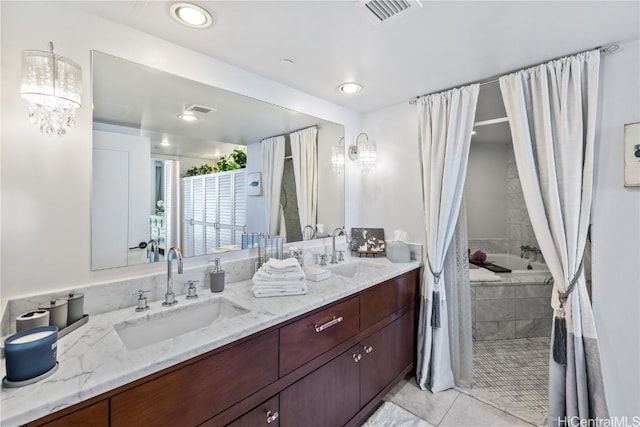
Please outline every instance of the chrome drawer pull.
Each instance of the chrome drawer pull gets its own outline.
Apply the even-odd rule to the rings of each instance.
[[[362,359],[362,355],[360,354],[353,354],[352,356],[355,363],[357,363]]]
[[[315,329],[315,331],[319,333],[320,332],[343,321],[343,317],[342,316],[338,317],[334,316],[333,319],[326,323],[321,325],[314,325]]]
[[[275,412],[269,411],[266,413],[267,417],[267,423],[271,423],[277,419],[278,419],[279,416],[278,412]]]
[[[368,354],[372,352],[373,351],[373,347],[371,346],[366,346],[366,344],[363,348],[365,352],[366,353]]]

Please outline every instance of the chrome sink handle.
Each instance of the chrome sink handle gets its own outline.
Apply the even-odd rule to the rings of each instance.
[[[148,301],[147,297],[145,295],[146,293],[150,293],[150,291],[141,289],[139,290],[132,295],[137,296],[138,296],[137,305],[135,311],[138,312],[149,310]]]

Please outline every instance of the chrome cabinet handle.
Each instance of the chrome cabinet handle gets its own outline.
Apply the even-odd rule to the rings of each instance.
[[[332,320],[324,324],[320,325],[314,325],[316,333],[322,332],[322,331],[343,321],[343,317],[341,316],[339,317],[333,316]]]
[[[355,363],[357,363],[362,359],[362,355],[360,354],[353,354],[352,356]]]
[[[371,346],[365,346],[367,345],[363,346],[363,350],[368,354],[372,352],[373,351],[373,347]]]
[[[278,412],[267,411],[266,416],[267,414],[267,418],[266,420],[268,424],[269,424],[278,419],[279,415]]]

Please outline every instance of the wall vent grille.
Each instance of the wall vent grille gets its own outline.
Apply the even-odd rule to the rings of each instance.
[[[373,0],[366,3],[365,6],[370,12],[374,14],[377,19],[382,22],[408,9],[412,6],[408,1],[402,0]]]

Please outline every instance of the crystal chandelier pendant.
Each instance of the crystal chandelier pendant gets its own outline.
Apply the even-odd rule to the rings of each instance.
[[[345,158],[344,153],[344,138],[341,138],[338,143],[338,144],[331,147],[332,151],[331,161],[332,165],[332,169],[334,173],[339,174],[343,173],[344,169]]]
[[[67,58],[55,54],[53,45],[50,41],[48,52],[36,50],[24,50],[22,57],[22,68],[21,97],[29,103],[29,118],[32,124],[38,126],[42,134],[64,136],[70,128],[74,128],[76,123],[75,110],[81,106],[82,86],[82,71],[80,66]]]

